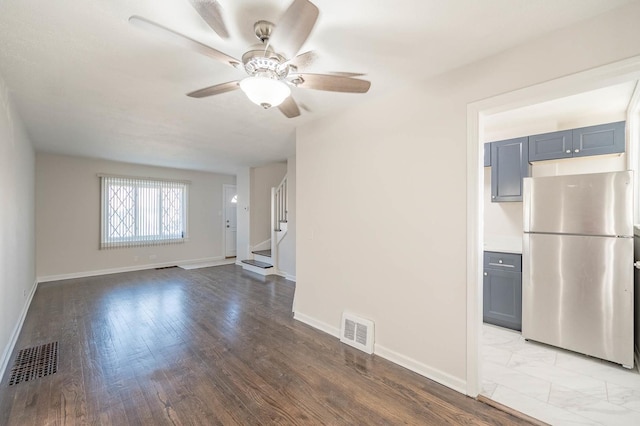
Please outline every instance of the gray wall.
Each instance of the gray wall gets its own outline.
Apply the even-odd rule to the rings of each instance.
[[[287,162],[269,164],[264,166],[251,168],[250,197],[250,245],[253,247],[270,239],[271,237],[271,188],[278,186],[287,173]],[[260,247],[261,249],[268,248],[268,247]]]
[[[11,101],[4,82],[0,75],[0,198],[1,202],[0,213],[0,376],[2,375],[17,335],[18,328],[26,312],[28,300],[35,285],[34,188],[34,150],[20,118]]]
[[[349,311],[375,321],[375,352],[464,393],[467,385],[467,252],[467,190],[467,174],[477,172],[467,167],[467,108],[470,103],[631,57],[640,55],[640,27],[637,23],[640,4],[634,4],[566,28],[497,55],[385,96],[374,98],[363,105],[303,126],[297,130],[297,282],[294,307],[296,318],[333,334],[338,333],[342,311]]]
[[[222,213],[223,207],[222,184],[236,184],[235,176],[147,166],[93,159],[39,153],[36,158],[36,198],[37,274],[40,281],[77,275],[124,270],[140,269],[152,265],[173,263],[204,262],[224,258]],[[181,244],[99,250],[100,198],[100,186],[98,173],[171,179],[189,180],[189,241]]]

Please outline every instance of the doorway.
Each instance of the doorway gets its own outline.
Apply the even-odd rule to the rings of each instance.
[[[224,199],[223,204],[223,212],[225,257],[228,258],[235,257],[237,252],[237,245],[236,241],[237,237],[237,205],[238,201],[237,192],[237,186],[225,184],[223,187],[223,195]]]
[[[632,81],[637,81],[640,76],[640,56],[620,62],[491,98],[468,105],[467,116],[468,137],[467,160],[469,173],[467,177],[468,196],[467,201],[468,210],[467,263],[467,393],[471,396],[478,396],[482,389],[483,335],[482,308],[482,257],[484,237],[484,169],[481,157],[481,143],[490,141],[484,139],[487,117],[520,108]],[[630,112],[627,120],[628,126],[627,136],[630,141],[638,142],[638,97],[637,90],[630,104]],[[637,143],[632,143],[628,151],[627,167],[638,171]],[[515,409],[540,418],[545,409],[527,411],[517,404],[515,398],[502,403]],[[492,336],[507,339],[514,336]],[[578,403],[572,399],[573,409]],[[582,402],[588,403],[588,394]],[[528,384],[517,382],[524,386]],[[545,389],[545,395],[550,394]],[[636,221],[638,212],[636,207]]]

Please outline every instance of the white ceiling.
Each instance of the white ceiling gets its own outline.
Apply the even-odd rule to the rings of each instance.
[[[321,57],[308,72],[350,71],[366,73],[373,86],[368,94],[360,95],[293,89],[293,95],[304,108],[300,117],[288,120],[276,109],[262,110],[238,91],[200,100],[184,96],[192,90],[244,77],[242,72],[193,52],[168,43],[127,23],[129,15],[140,15],[174,29],[237,58],[254,42],[253,23],[260,19],[275,21],[291,0],[220,0],[231,35],[230,41],[218,38],[185,0],[0,0],[0,71],[37,150],[154,165],[233,173],[236,168],[285,159],[294,152],[295,128],[301,124],[370,99],[394,89],[496,53],[553,30],[616,8],[633,0],[353,0],[346,1],[314,0],[320,11],[319,21],[302,51],[315,49]]]
[[[629,81],[624,83],[582,93],[507,111],[484,117],[484,141],[492,141],[594,125],[626,120],[627,112],[632,97],[637,85],[637,81]]]

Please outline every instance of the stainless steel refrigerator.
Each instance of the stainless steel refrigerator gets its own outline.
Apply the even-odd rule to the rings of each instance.
[[[533,178],[524,178],[523,218],[524,222],[523,250],[522,333],[524,338],[556,346],[621,364],[627,367],[633,367],[634,329],[634,300],[633,203],[633,175],[631,171]]]

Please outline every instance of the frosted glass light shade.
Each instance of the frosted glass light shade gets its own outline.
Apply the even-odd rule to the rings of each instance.
[[[255,76],[253,77],[248,77],[239,82],[240,87],[250,100],[256,104],[262,106],[266,109],[271,107],[280,105],[290,94],[291,92],[290,88],[284,83],[278,80],[266,77]]]

